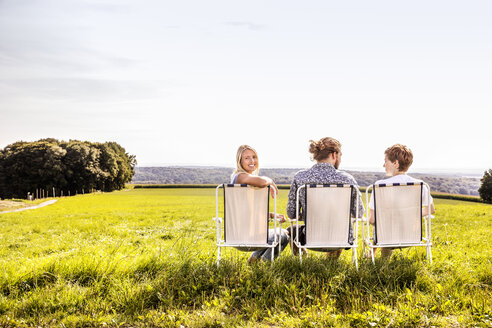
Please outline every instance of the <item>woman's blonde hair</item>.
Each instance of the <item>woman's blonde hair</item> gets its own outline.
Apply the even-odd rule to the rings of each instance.
[[[240,173],[249,173],[242,167],[241,163],[242,155],[244,151],[248,149],[254,152],[257,158],[256,162],[257,164],[255,171],[253,171],[252,175],[258,175],[259,171],[259,166],[258,155],[255,149],[250,146],[246,145],[240,145],[237,151],[236,158],[236,169],[232,175],[233,176]]]

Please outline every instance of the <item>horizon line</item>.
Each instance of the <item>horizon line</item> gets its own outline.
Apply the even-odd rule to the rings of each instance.
[[[487,169],[473,168],[434,168],[417,167],[409,169],[409,174],[416,173],[431,173],[452,174],[450,173],[460,174],[483,175]],[[159,167],[192,168],[229,168],[233,170],[234,166],[220,165],[186,164],[170,164],[156,163],[154,164],[143,164],[135,166],[137,167]],[[384,173],[384,169],[375,167],[341,167],[340,170],[377,173]],[[297,166],[265,166],[259,169],[298,169],[300,170],[308,168],[309,166],[305,167]]]

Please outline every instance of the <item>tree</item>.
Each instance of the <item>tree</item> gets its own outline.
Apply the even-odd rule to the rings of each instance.
[[[487,202],[488,203],[492,203],[492,169],[488,169],[490,170],[484,172],[484,175],[481,180],[481,185],[479,189],[478,190],[479,194],[483,201]]]
[[[127,154],[124,148],[115,142],[95,143],[84,141],[70,140],[69,142],[61,141],[51,138],[30,142],[19,141],[0,149],[0,197],[7,198],[25,198],[28,192],[34,193],[36,189],[48,190],[52,194],[52,189],[69,191],[74,194],[83,190],[88,191],[94,188],[106,191],[111,191],[121,189],[133,178],[136,161],[135,156]]]
[[[107,142],[102,144],[98,144],[97,146],[101,153],[100,160],[100,167],[103,173],[103,178],[99,180],[98,189],[108,191],[120,189],[124,188],[125,184],[131,180],[135,172],[136,158],[134,155],[130,155],[126,153],[125,149],[115,142]]]
[[[0,182],[0,187],[1,197],[8,198],[25,198],[28,192],[34,192],[37,188],[51,190],[51,188],[64,188],[66,184],[63,161],[66,151],[51,140],[42,140],[35,142],[17,142],[8,146],[2,151],[1,166],[2,179]]]
[[[82,192],[82,190],[90,190],[97,187],[96,185],[98,180],[102,178],[103,174],[99,166],[100,151],[88,142],[83,142],[75,140],[71,140],[64,146],[67,152],[65,156],[64,161],[66,168],[65,174],[67,181],[67,188],[73,195],[77,192]]]

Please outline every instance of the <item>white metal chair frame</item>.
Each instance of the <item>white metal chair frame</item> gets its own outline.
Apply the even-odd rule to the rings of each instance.
[[[353,252],[353,262],[358,270],[357,250],[358,244],[358,233],[359,201],[359,197],[356,197],[356,218],[351,218],[352,193],[358,190],[357,185],[347,184],[306,184],[299,187],[296,194],[296,219],[290,219],[291,230],[294,222],[295,223],[296,233],[296,239],[291,238],[291,250],[293,241],[299,250],[299,257],[302,264],[302,250],[312,249],[333,248],[333,249],[340,248],[342,249],[351,248]],[[351,224],[349,227],[351,227],[353,232],[353,242],[351,245],[348,241],[350,232],[347,231],[347,244],[331,244],[327,241],[326,245],[309,245],[306,229],[306,245],[301,245],[299,238],[299,197],[301,190],[308,188],[351,188],[350,197],[349,213],[347,218]],[[308,224],[306,218],[304,218],[306,226]],[[307,197],[305,197],[306,203],[307,208]]]
[[[281,227],[282,223],[277,217],[277,195],[275,195],[274,200],[274,240],[272,244],[268,244],[266,240],[264,245],[252,244],[227,243],[225,240],[226,235],[222,239],[222,221],[225,224],[226,217],[225,216],[226,209],[224,204],[224,218],[219,217],[219,204],[218,200],[219,196],[218,194],[221,187],[224,189],[224,202],[225,204],[225,188],[230,187],[234,187],[253,188],[246,184],[219,184],[216,188],[216,215],[213,219],[216,223],[217,235],[216,233],[217,241],[216,246],[218,247],[217,254],[217,266],[219,266],[221,255],[221,248],[224,247],[248,248],[248,250],[257,249],[272,248],[271,257],[271,262],[273,265],[274,255],[274,248],[278,246],[280,255],[281,247]],[[267,226],[267,241],[268,239],[268,233],[269,209],[267,208],[266,224]],[[267,194],[268,200],[270,196],[270,186],[268,186]],[[277,220],[279,224],[277,227]]]
[[[433,217],[430,212],[431,208],[431,197],[430,188],[428,184],[424,182],[407,182],[409,183],[379,184],[373,184],[366,189],[366,204],[369,209],[369,191],[372,189],[374,193],[375,186],[379,188],[419,185],[421,186],[421,196],[424,186],[428,191],[428,214],[424,216],[422,212],[422,196],[420,197],[421,211],[421,222],[420,226],[422,239],[417,243],[409,243],[411,242],[403,243],[381,244],[376,244],[377,236],[377,229],[375,229],[374,237],[370,237],[370,225],[368,217],[370,210],[367,211],[367,217],[363,218],[363,227],[362,231],[363,245],[363,252],[365,252],[365,246],[369,247],[371,254],[372,262],[375,263],[374,248],[389,248],[408,247],[419,246],[426,247],[426,252],[427,258],[432,265],[432,257],[431,248],[432,244],[431,237],[431,220]],[[375,220],[377,219],[376,205],[374,210]],[[423,219],[424,231],[426,233],[422,233],[422,221]],[[366,227],[367,237],[365,237],[364,231]],[[375,195],[372,196],[375,200]]]

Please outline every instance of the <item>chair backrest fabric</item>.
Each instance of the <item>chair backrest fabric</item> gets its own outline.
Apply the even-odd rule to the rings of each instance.
[[[258,188],[245,185],[231,184],[225,184],[224,187],[224,240],[226,244],[263,245],[267,244],[268,232],[269,200],[269,187],[265,188]]]
[[[350,217],[351,201],[351,197],[353,186],[349,185],[306,185],[306,207],[305,211],[306,237],[306,246],[346,245],[349,244],[349,234],[351,222]]]
[[[376,244],[384,244],[419,243],[422,239],[422,183],[408,183],[406,184],[388,184],[374,185],[373,189],[375,204],[375,240]]]

